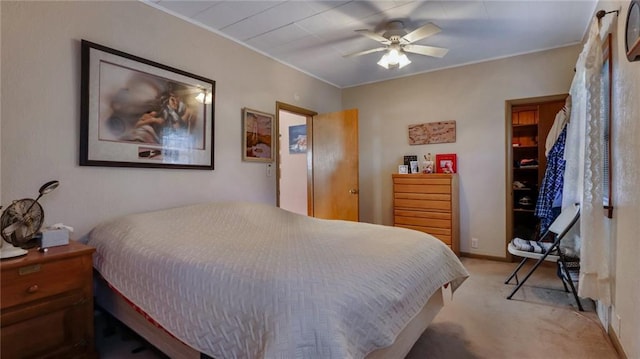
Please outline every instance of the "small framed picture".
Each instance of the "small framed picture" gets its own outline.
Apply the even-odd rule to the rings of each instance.
[[[398,172],[400,174],[408,174],[408,167],[410,166],[404,165],[399,165]]]
[[[306,123],[301,125],[289,126],[289,154],[307,153],[307,136]]]
[[[273,132],[274,115],[267,113],[247,108],[243,108],[242,113],[242,124],[243,132],[242,136],[243,148],[242,161],[264,162],[274,162],[274,153],[272,144]]]
[[[457,173],[457,158],[456,154],[436,154],[436,173]]]
[[[417,155],[408,155],[403,157],[403,164],[408,166],[408,169],[410,165],[410,161],[417,161]]]
[[[418,161],[410,161],[410,173],[414,174],[419,173],[419,170]]]

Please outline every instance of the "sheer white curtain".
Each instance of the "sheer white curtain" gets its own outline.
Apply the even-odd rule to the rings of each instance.
[[[573,102],[573,109],[568,127],[565,154],[566,164],[563,195],[563,207],[573,203],[581,203],[580,235],[581,239],[581,263],[579,295],[601,301],[605,305],[610,304],[610,271],[609,267],[610,235],[606,227],[608,223],[603,214],[603,167],[603,142],[602,133],[603,129],[602,82],[602,45],[598,20],[594,18],[589,30],[589,36],[576,65],[576,72],[570,91]]]

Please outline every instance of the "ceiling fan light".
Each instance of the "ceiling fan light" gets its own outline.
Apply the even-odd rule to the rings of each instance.
[[[402,53],[399,57],[398,64],[400,69],[401,68],[402,68],[411,63],[411,62],[405,53]]]
[[[389,69],[389,65],[390,65],[389,61],[389,57],[388,53],[385,53],[377,63],[377,64],[386,69]]]
[[[400,54],[398,50],[394,48],[390,49],[387,55],[388,55],[388,62],[390,65],[394,65],[399,64],[400,60]]]

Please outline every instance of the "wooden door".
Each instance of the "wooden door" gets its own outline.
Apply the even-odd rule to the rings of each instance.
[[[358,144],[358,109],[352,109],[338,112],[317,115],[313,117],[311,134],[312,142],[312,189],[313,216],[320,218],[359,221]]]

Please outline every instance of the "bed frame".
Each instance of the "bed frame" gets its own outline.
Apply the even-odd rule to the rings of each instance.
[[[164,330],[154,325],[140,313],[133,308],[122,296],[111,290],[105,280],[98,275],[94,275],[94,285],[95,303],[101,308],[123,323],[162,352],[172,358],[179,359],[210,359],[211,357],[190,347],[169,334]],[[429,300],[422,309],[408,324],[400,333],[394,344],[389,347],[375,350],[367,355],[366,359],[404,358],[443,306],[443,292],[441,288],[429,298]]]

